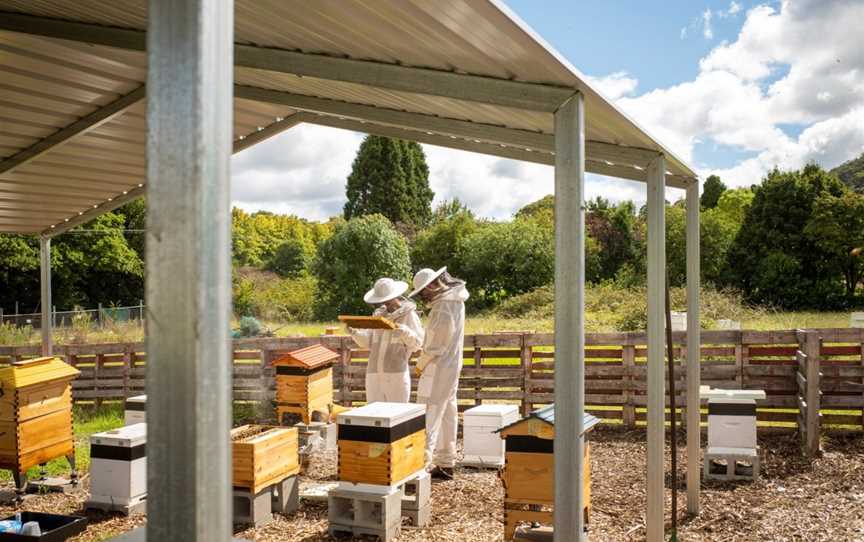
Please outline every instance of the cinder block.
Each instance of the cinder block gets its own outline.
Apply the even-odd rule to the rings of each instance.
[[[283,481],[271,486],[271,511],[277,513],[285,515],[289,515],[295,512],[299,507],[299,477],[295,474],[284,479]]]
[[[397,489],[385,494],[377,493],[367,493],[336,488],[330,491],[328,498],[328,518],[331,524],[354,528],[360,527],[388,531],[393,524],[398,525],[401,521],[401,507],[402,491]]]
[[[419,527],[426,527],[431,520],[432,512],[432,508],[431,504],[428,504],[416,510],[402,508],[402,516],[409,518],[414,526]]]
[[[272,487],[268,487],[255,494],[250,491],[238,488],[234,488],[233,493],[233,523],[236,525],[252,525],[257,528],[267,524],[272,520]]]
[[[758,449],[708,447],[704,455],[703,479],[707,480],[712,479],[727,481],[744,480],[755,481],[759,475],[760,463]]]
[[[402,488],[402,510],[419,510],[430,505],[431,497],[431,477],[429,473],[424,470],[419,473],[416,478],[406,481]]]

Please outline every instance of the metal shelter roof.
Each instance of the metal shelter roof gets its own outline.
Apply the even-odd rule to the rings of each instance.
[[[553,113],[575,90],[584,94],[585,105],[586,171],[629,179],[644,180],[647,166],[660,152],[666,157],[668,185],[682,187],[694,181],[694,172],[590,86],[586,78],[549,47],[497,0],[318,0],[237,0],[235,18],[235,85],[234,118],[235,152],[304,121],[546,164],[554,164]],[[146,189],[146,1],[142,0],[0,0],[0,232],[52,234],[70,228],[144,193]]]

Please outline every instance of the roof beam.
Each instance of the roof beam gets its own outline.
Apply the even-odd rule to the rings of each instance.
[[[235,154],[287,130],[295,126],[303,121],[300,113],[294,113],[275,122],[249,135],[243,136],[233,142],[233,152]]]
[[[111,120],[145,98],[145,90],[142,85],[131,92],[85,116],[35,143],[29,147],[3,160],[0,164],[0,174],[8,173],[49,151],[58,147],[78,137]]]
[[[554,156],[548,153],[503,145],[480,142],[444,135],[432,134],[420,131],[356,120],[311,113],[298,113],[302,118],[302,122],[388,137],[393,137],[427,144],[524,161],[549,165],[554,164]]]
[[[235,66],[358,84],[402,92],[417,93],[515,108],[552,113],[573,94],[575,89],[557,86],[524,82],[424,68],[409,67],[375,61],[359,60],[254,46],[246,44],[234,43]],[[146,33],[141,30],[118,28],[11,13],[0,13],[0,30],[5,30],[140,51],[146,51]]]

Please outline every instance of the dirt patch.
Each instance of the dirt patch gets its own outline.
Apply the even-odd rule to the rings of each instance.
[[[776,541],[864,541],[864,435],[834,436],[823,440],[824,455],[810,465],[799,455],[797,436],[789,435],[759,435],[762,452],[762,476],[757,483],[704,483],[701,500],[702,512],[698,518],[687,518],[684,478],[686,455],[681,442],[679,505],[680,516],[679,540],[712,542],[765,540]],[[644,540],[645,496],[645,431],[625,431],[601,427],[592,433],[592,491],[591,540],[610,542]],[[501,540],[503,533],[503,489],[495,472],[460,472],[454,481],[433,484],[433,519],[429,528],[418,529],[405,525],[399,541],[460,541],[473,542]],[[327,509],[324,503],[301,503],[301,511],[288,518],[277,515],[269,526],[239,532],[237,537],[258,541],[314,542],[327,540]],[[130,519],[100,514],[88,514],[92,524],[87,533],[75,540],[100,540],[143,523],[143,518]],[[79,512],[87,494],[83,490],[69,496],[51,495],[37,496],[26,502],[23,509],[74,513]],[[336,454],[330,453],[312,457],[306,476],[318,480],[336,480]],[[667,521],[671,498],[671,477],[667,476]],[[0,513],[7,515],[14,513],[14,507],[3,506]]]

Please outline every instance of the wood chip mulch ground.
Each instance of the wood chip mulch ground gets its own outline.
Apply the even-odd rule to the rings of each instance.
[[[703,483],[701,516],[690,519],[686,517],[686,492],[684,488],[686,461],[683,441],[680,446],[679,541],[747,541],[864,541],[864,436],[860,434],[826,437],[823,442],[824,454],[810,465],[798,453],[798,437],[793,434],[760,435],[762,458],[762,476],[757,483]],[[591,540],[607,542],[644,540],[645,494],[645,432],[600,427],[592,435],[592,491]],[[502,487],[496,473],[460,471],[454,481],[433,484],[433,520],[427,529],[404,526],[399,541],[458,541],[473,542],[501,540],[503,535]],[[288,518],[277,515],[270,525],[237,533],[238,538],[259,541],[311,542],[328,540],[326,503],[303,502],[299,512]],[[143,523],[144,519],[88,513],[92,527],[75,541],[104,540]],[[36,495],[24,503],[23,509],[78,514],[86,497],[85,487],[71,495]],[[306,479],[335,480],[335,455],[323,454],[311,460]],[[16,510],[10,506],[0,506],[0,514],[10,515]],[[667,519],[672,493],[667,491]]]

